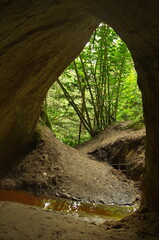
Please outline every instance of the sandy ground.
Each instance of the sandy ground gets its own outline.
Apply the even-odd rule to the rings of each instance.
[[[159,217],[154,213],[144,213],[129,217],[124,220],[120,222],[106,222],[101,225],[96,225],[92,223],[88,223],[71,217],[53,212],[47,212],[41,209],[20,204],[16,203],[2,202],[0,204],[0,224],[1,228],[0,233],[0,239],[3,240],[57,240],[109,240],[139,240],[143,239],[148,240],[159,240]]]

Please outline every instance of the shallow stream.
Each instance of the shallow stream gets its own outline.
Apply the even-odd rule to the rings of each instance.
[[[101,204],[89,203],[77,201],[66,199],[61,198],[44,196],[36,197],[31,193],[30,192],[6,190],[0,190],[0,201],[7,201],[20,203],[38,207],[48,211],[54,211],[59,212],[63,214],[67,214],[72,215],[72,216],[86,221],[98,223],[102,223],[106,221],[107,220],[121,220],[122,218],[131,214],[135,211],[134,207],[130,206],[123,206],[109,205]]]

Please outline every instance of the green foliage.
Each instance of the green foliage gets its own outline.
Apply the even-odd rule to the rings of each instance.
[[[47,98],[47,112],[53,127],[53,130],[57,137],[70,145],[74,146],[79,143],[92,137],[97,133],[105,129],[110,124],[117,121],[130,120],[134,120],[140,115],[142,115],[141,95],[136,83],[136,75],[130,53],[125,44],[109,26],[104,24],[100,24],[79,56],[71,63],[58,80],[52,87],[49,92]]]
[[[51,122],[47,114],[47,110],[43,107],[41,112],[40,119],[39,119],[41,124],[44,125],[45,125],[52,130],[52,127]]]
[[[144,126],[144,121],[143,116],[140,116],[130,122],[126,127],[122,128],[123,130],[128,129],[139,130],[143,128]]]
[[[120,121],[134,120],[139,117],[142,116],[142,106],[141,93],[139,90],[136,82],[137,76],[135,71],[134,68],[132,68],[129,73],[129,75],[125,78],[123,83],[121,89],[119,104],[117,115],[117,120]]]
[[[63,93],[61,89],[57,83],[55,83],[51,88],[48,93],[47,96],[47,113],[49,118],[52,123],[52,128],[54,133],[58,139],[71,146],[74,146],[78,144],[78,134],[79,124],[79,119],[77,115],[70,104],[68,102]],[[90,139],[90,136],[84,129],[84,133],[81,141],[84,141]]]

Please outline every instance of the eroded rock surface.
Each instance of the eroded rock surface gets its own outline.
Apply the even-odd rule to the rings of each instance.
[[[0,33],[0,124],[0,162],[3,166],[7,161],[16,160],[19,155],[32,145],[35,127],[39,117],[43,100],[49,88],[67,66],[80,52],[88,40],[92,32],[100,22],[95,17],[88,14],[88,10],[83,8],[75,1],[60,1],[60,5],[55,1],[34,1],[30,5],[28,1],[1,1],[0,6],[0,10],[1,14],[0,19],[1,24]]]

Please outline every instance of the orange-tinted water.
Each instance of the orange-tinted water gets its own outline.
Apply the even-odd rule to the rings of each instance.
[[[58,211],[62,212],[66,214],[72,214],[76,213],[81,217],[97,217],[106,219],[109,218],[114,219],[118,219],[118,220],[134,212],[133,208],[131,207],[124,206],[124,207],[112,205],[96,204],[79,202],[71,200],[53,197],[52,198],[44,196],[36,197],[31,193],[29,192],[20,191],[16,191],[0,190],[0,201],[7,201],[21,203],[33,206],[37,206],[42,208],[46,210],[54,211]]]
[[[21,203],[33,206],[39,203],[39,205],[42,200],[40,198],[33,196],[33,194],[29,192],[20,191],[6,190],[0,190],[0,201],[7,201]]]

